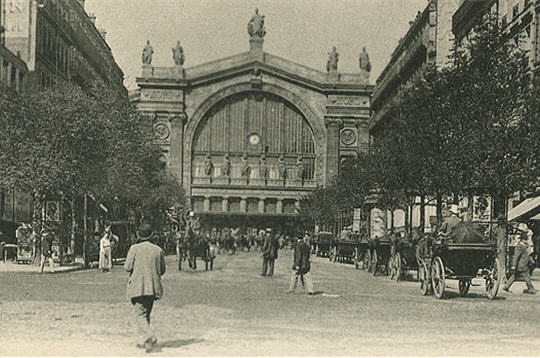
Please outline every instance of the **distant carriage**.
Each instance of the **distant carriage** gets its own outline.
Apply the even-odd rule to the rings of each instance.
[[[331,250],[335,241],[333,232],[319,232],[315,234],[312,244],[314,246],[315,254],[316,256],[325,257],[330,257]]]
[[[383,274],[387,275],[389,272],[389,263],[391,255],[391,242],[389,238],[378,238],[378,237],[368,241],[368,246],[365,257],[365,261],[367,265],[367,270],[373,274],[374,276],[378,274]]]
[[[409,270],[418,270],[418,261],[416,257],[416,248],[419,238],[419,233],[413,232],[412,234],[404,238],[398,238],[392,241],[391,256],[389,262],[389,269],[390,279],[398,281],[405,278]]]
[[[213,266],[214,256],[210,249],[209,241],[202,235],[194,231],[192,227],[188,225],[186,232],[181,243],[181,251],[178,256],[179,262],[178,270],[181,270],[181,261],[187,259],[189,267],[194,270],[197,270],[197,259],[200,258],[205,262],[205,270],[213,270]]]

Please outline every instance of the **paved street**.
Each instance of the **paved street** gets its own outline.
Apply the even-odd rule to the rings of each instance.
[[[457,297],[456,282],[449,282],[449,296],[443,300],[421,296],[416,282],[394,282],[385,277],[374,277],[350,265],[331,263],[322,258],[314,258],[312,268],[318,295],[286,294],[291,258],[290,251],[280,251],[275,278],[259,277],[260,258],[257,252],[218,256],[214,272],[176,271],[174,257],[167,257],[168,271],[164,277],[165,297],[155,305],[153,320],[159,341],[157,355],[396,355],[537,355],[540,350],[537,334],[540,322],[540,297],[522,294],[523,282],[516,283],[511,294],[502,293],[499,299],[489,302],[484,294],[482,280],[476,280],[467,298]],[[131,318],[131,306],[123,296],[127,275],[119,265],[110,274],[102,273],[95,269],[53,274],[0,272],[0,330],[3,334],[0,343],[0,355],[141,355],[145,353],[135,348],[136,330]]]

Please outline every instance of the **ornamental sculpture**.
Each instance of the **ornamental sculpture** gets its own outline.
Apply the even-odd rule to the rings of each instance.
[[[224,162],[223,166],[222,171],[223,176],[230,176],[231,168],[231,164],[230,157],[229,153],[226,153],[224,157]]]
[[[371,64],[368,53],[367,52],[365,46],[364,48],[363,46],[362,51],[359,56],[359,66],[362,71],[369,72],[371,71]]]
[[[248,31],[248,33],[251,37],[252,38],[262,38],[264,37],[266,33],[264,25],[264,15],[260,15],[258,10],[256,7],[254,15],[249,22],[247,27]]]
[[[241,176],[249,178],[251,172],[251,168],[248,161],[248,156],[245,152],[242,158],[242,162],[243,164],[241,172]]]
[[[338,67],[339,54],[335,46],[333,46],[332,52],[328,52],[329,57],[328,59],[326,68],[327,72],[336,72]]]
[[[211,155],[209,152],[206,156],[206,158],[204,166],[204,172],[206,176],[211,176],[212,174],[213,168],[214,166],[211,159]]]
[[[141,59],[142,57],[142,61],[143,65],[151,65],[153,52],[154,52],[149,40],[147,40],[147,43],[143,49]]]
[[[304,179],[304,171],[305,169],[303,163],[303,158],[302,156],[298,156],[296,165],[297,167],[297,179],[302,180]]]
[[[183,49],[181,45],[180,46],[180,41],[177,41],[177,44],[175,48],[172,48],[173,56],[174,61],[177,66],[181,66],[184,64],[185,58]]]
[[[284,157],[285,156],[281,155],[280,156],[278,160],[278,168],[279,178],[284,179],[286,179],[286,167]]]
[[[268,177],[268,168],[266,162],[266,158],[265,154],[262,154],[260,158],[260,172],[259,170],[260,177],[261,179],[265,179],[265,181]]]

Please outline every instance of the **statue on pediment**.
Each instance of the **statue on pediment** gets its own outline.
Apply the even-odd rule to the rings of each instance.
[[[154,52],[149,40],[147,40],[147,43],[143,49],[142,54],[142,61],[143,65],[151,65],[153,52]]]
[[[249,22],[247,27],[249,35],[253,38],[255,37],[262,38],[264,37],[266,33],[264,25],[264,15],[260,15],[258,10],[256,7],[254,15]]]
[[[250,166],[248,161],[248,157],[247,153],[244,153],[244,154],[242,158],[243,167],[242,165],[241,176],[244,177],[249,178],[251,171],[251,166]]]
[[[327,72],[336,72],[338,67],[339,54],[335,46],[333,46],[332,52],[328,52],[329,57],[328,59],[326,68]]]
[[[296,162],[297,170],[297,179],[299,180],[303,180],[304,178],[304,174],[305,168],[303,162],[303,158],[301,155],[297,157],[297,164]]]
[[[184,64],[185,58],[183,48],[180,44],[180,41],[177,41],[177,44],[175,48],[172,48],[173,56],[174,61],[177,66],[181,66]]]
[[[371,71],[371,63],[369,57],[369,56],[365,47],[364,48],[363,46],[362,51],[359,56],[359,66],[362,71],[369,72]]]

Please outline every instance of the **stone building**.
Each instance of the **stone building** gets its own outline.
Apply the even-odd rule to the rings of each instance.
[[[250,50],[237,55],[188,68],[183,68],[183,59],[170,67],[161,68],[151,66],[152,49],[149,43],[143,52],[143,71],[137,82],[139,88],[130,98],[137,103],[140,111],[154,120],[157,139],[162,146],[164,158],[171,172],[175,174],[189,195],[192,209],[204,218],[211,217],[213,225],[262,227],[267,226],[294,228],[300,198],[317,187],[327,185],[338,173],[340,160],[367,148],[370,98],[373,88],[368,82],[368,71],[362,70],[355,74],[338,73],[335,53],[327,73],[305,67],[263,51],[264,23],[257,23],[257,12],[249,26]]]
[[[371,100],[371,117],[369,125],[369,131],[373,141],[383,132],[386,125],[387,113],[390,105],[401,89],[418,78],[426,67],[430,65],[441,66],[447,64],[454,37],[452,31],[452,17],[462,0],[430,0],[424,10],[418,13],[415,19],[411,21],[409,29],[399,42],[388,63],[376,81],[375,88]],[[378,221],[383,222],[379,226],[386,227],[392,221],[396,228],[402,228],[406,222],[411,222],[414,227],[420,225],[420,205],[414,205],[408,213],[398,209],[393,216],[393,220],[385,220],[392,213],[385,213],[378,210],[373,210],[371,223],[375,222],[372,217],[376,216]],[[425,217],[429,218],[435,215],[435,208],[431,206],[425,206]],[[378,231],[371,227],[372,234]],[[426,226],[430,221],[426,219]],[[417,204],[421,198],[417,198]]]
[[[97,29],[95,25],[95,16],[86,13],[84,7],[84,0],[4,0],[4,9],[5,45],[11,52],[20,54],[21,59],[27,64],[32,84],[47,86],[51,84],[56,77],[77,82],[84,88],[90,86],[94,81],[99,80],[111,87],[127,95],[127,91],[123,85],[123,72],[114,60],[111,50],[105,40],[105,31]]]

